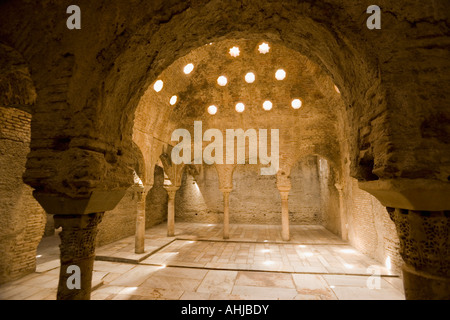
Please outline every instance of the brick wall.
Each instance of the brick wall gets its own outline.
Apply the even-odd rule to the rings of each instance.
[[[29,151],[31,115],[18,109],[0,107],[0,200],[0,248],[0,283],[11,281],[34,271],[36,260],[36,249],[42,237],[46,221],[46,215],[44,211],[32,196],[32,189],[23,183],[22,176],[25,169],[26,157]]]
[[[399,242],[394,224],[390,219],[385,207],[374,197],[368,193],[358,188],[358,184],[355,179],[351,179],[349,186],[349,192],[346,199],[348,223],[349,241],[354,247],[383,264],[385,264],[389,257],[393,271],[399,271],[403,262],[399,254]]]

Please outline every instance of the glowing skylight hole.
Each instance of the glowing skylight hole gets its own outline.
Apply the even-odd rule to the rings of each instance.
[[[177,103],[178,97],[175,95],[171,97],[170,101],[170,105],[175,105]]]
[[[162,89],[164,84],[162,80],[157,80],[154,85],[154,89],[156,92],[160,92]]]
[[[240,53],[239,47],[235,46],[231,48],[229,52],[229,54],[233,57],[237,57],[241,54]]]
[[[242,103],[237,103],[235,108],[237,112],[242,113],[245,109],[245,105]]]
[[[267,111],[271,110],[273,106],[272,102],[270,101],[265,101],[263,104],[263,109]]]
[[[259,47],[259,49],[258,49],[261,54],[265,54],[269,52],[270,48],[270,46],[266,43],[262,43]]]
[[[253,83],[255,81],[255,77],[256,78],[254,73],[250,72],[248,73],[247,73],[245,77],[245,81],[248,83]]]
[[[221,86],[226,86],[228,81],[226,77],[224,76],[220,76],[217,81],[217,83]]]
[[[285,79],[286,75],[286,72],[282,69],[278,69],[280,70],[277,70],[275,75],[276,79],[280,81]]]
[[[294,99],[291,104],[291,106],[295,109],[299,109],[302,105],[302,101],[299,99]]]
[[[208,107],[208,112],[209,114],[214,115],[216,114],[218,109],[217,108],[215,105],[212,105]]]
[[[184,72],[185,74],[189,74],[193,71],[194,67],[195,66],[191,63],[187,64],[184,68]]]

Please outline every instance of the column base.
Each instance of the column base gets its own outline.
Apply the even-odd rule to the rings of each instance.
[[[412,267],[404,265],[402,269],[403,273],[403,280],[406,300],[450,300],[450,279],[448,278],[438,277],[422,272],[417,271]]]

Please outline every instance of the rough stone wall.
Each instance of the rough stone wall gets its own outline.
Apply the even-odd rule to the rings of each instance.
[[[114,210],[105,212],[101,222],[98,227],[97,242],[98,247],[121,239],[135,234],[136,230],[136,217],[137,209],[136,192],[130,188]]]
[[[349,186],[346,201],[348,224],[348,234],[350,243],[359,250],[384,264],[389,257],[393,270],[399,271],[403,262],[399,254],[399,242],[394,224],[390,219],[385,207],[381,205],[379,201],[368,193],[358,188],[357,180],[353,179],[349,179]]]
[[[137,201],[137,192],[130,188],[114,210],[109,211],[105,213],[98,227],[97,241],[97,245],[100,246],[108,244],[126,237],[134,235],[136,231],[136,218],[138,202]],[[146,200],[146,229],[163,222],[167,219],[167,193],[163,187],[164,176],[163,171],[159,166],[155,171],[154,185],[148,192]]]
[[[317,157],[313,156],[308,156],[297,163],[291,171],[291,185],[292,187],[289,194],[289,206],[290,220],[291,224],[318,224],[322,225],[324,221],[324,213],[322,210],[321,183],[321,179],[318,168]]]
[[[233,174],[233,190],[230,194],[230,223],[267,224],[281,224],[281,197],[276,185],[276,176],[262,176],[257,165],[238,165]],[[334,198],[328,192],[329,185],[327,177],[319,177],[318,159],[315,155],[303,159],[291,170],[291,182],[292,186],[289,197],[290,224],[324,224],[337,214],[325,201],[330,201]],[[181,188],[177,191],[176,200],[176,220],[181,221],[211,223],[221,223],[223,218],[223,196],[219,189],[219,183],[216,170],[213,166],[204,165],[201,172],[196,178],[184,173]],[[334,225],[332,220],[329,225]],[[320,181],[325,178],[325,182]]]
[[[155,166],[154,173],[154,181],[153,186],[150,190],[147,195],[146,202],[146,229],[163,222],[167,220],[168,200],[168,196],[166,191],[163,187],[164,181],[164,172],[162,168],[158,166]]]
[[[34,271],[36,262],[36,249],[42,237],[46,221],[46,215],[44,211],[32,196],[32,189],[23,183],[22,176],[25,170],[26,157],[29,151],[31,115],[18,109],[0,107],[0,227],[0,283],[11,281]]]
[[[322,216],[322,225],[330,231],[337,235],[342,236],[341,225],[339,194],[335,186],[336,180],[336,173],[330,166],[329,162],[322,158],[316,158],[318,170],[319,170],[320,196],[320,200]]]
[[[223,217],[223,203],[222,194],[218,188],[218,179],[208,179],[210,174],[214,174],[215,168],[203,170],[204,176],[202,180],[199,179],[195,180],[190,174],[183,173],[182,184],[180,188],[176,193],[175,202],[176,221],[210,223],[222,223]]]

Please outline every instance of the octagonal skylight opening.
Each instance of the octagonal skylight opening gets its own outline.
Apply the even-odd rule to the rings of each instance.
[[[265,42],[260,45],[259,46],[258,50],[261,54],[265,54],[269,52],[270,50],[270,46],[266,43]]]
[[[170,105],[172,105],[172,106],[176,104],[178,100],[178,97],[175,95],[171,97],[169,103],[170,101]]]
[[[240,113],[242,113],[245,109],[245,105],[242,103],[240,102],[236,104],[235,110]]]
[[[156,92],[160,92],[162,89],[164,84],[162,80],[157,80],[154,85],[153,87]]]
[[[229,54],[233,57],[238,57],[240,55],[240,51],[239,47],[235,46],[231,48],[229,52]]]
[[[217,83],[221,86],[226,86],[228,82],[227,78],[225,76],[221,76],[217,79]]]
[[[252,83],[255,82],[256,77],[254,73],[250,72],[248,73],[247,73],[245,77],[245,81],[248,83]]]
[[[267,102],[266,100],[263,104],[263,109],[267,111],[271,110],[273,106],[272,102],[267,100]]]
[[[296,109],[300,109],[302,105],[302,101],[299,99],[295,99],[293,100],[292,100],[291,104],[292,108]]]
[[[212,106],[209,106],[207,110],[210,115],[215,115],[217,113],[218,109],[215,105],[210,105]]]
[[[183,70],[186,75],[191,73],[193,71],[194,67],[195,66],[191,63],[190,63],[186,65]]]
[[[281,69],[278,69],[275,74],[275,78],[280,81],[285,79],[286,78],[286,74],[285,70]]]

